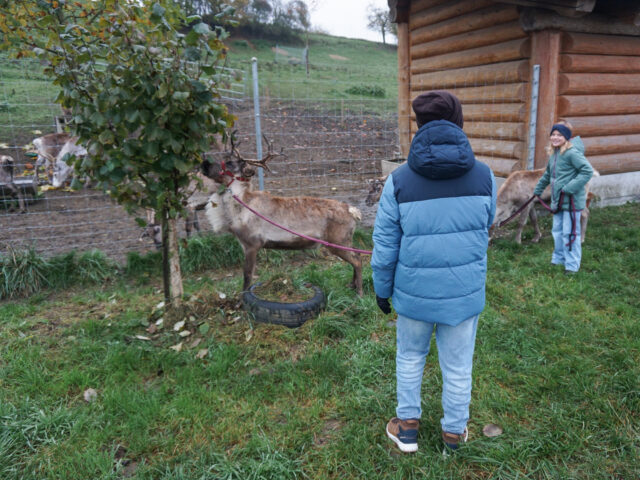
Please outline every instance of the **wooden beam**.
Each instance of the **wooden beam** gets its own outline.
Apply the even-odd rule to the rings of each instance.
[[[520,142],[501,140],[495,140],[479,138],[470,138],[469,139],[473,152],[477,155],[513,159],[517,161],[521,159],[524,147],[524,143]]]
[[[562,53],[570,53],[600,55],[621,55],[636,56],[640,55],[640,37],[604,35],[592,35],[580,33],[564,33],[562,36]]]
[[[563,96],[558,99],[558,115],[563,117],[611,115],[636,114],[640,114],[640,95],[634,94],[628,94],[626,95],[579,95]]]
[[[506,23],[518,19],[519,15],[515,7],[510,7],[502,5],[494,5],[494,6],[481,10],[473,12],[435,24],[422,27],[411,31],[411,39],[412,45],[423,43],[467,32],[484,28],[502,23]]]
[[[640,34],[640,27],[620,21],[608,16],[592,13],[582,18],[568,18],[567,16],[559,15],[548,10],[529,8],[524,8],[520,16],[520,22],[524,30],[528,32],[548,30],[555,30],[569,32],[580,32],[588,34],[617,35],[629,35],[631,36]]]
[[[640,130],[640,112],[639,114],[621,115],[590,116],[576,117],[568,117],[565,119],[573,125],[573,134],[588,137],[608,135],[637,134]],[[465,125],[465,131],[467,126]]]
[[[429,89],[440,89],[459,86],[471,86],[481,84],[488,84],[493,85],[507,83],[514,83],[525,82],[529,80],[529,64],[528,60],[523,60],[519,61],[505,62],[481,66],[419,74],[412,76],[411,81],[412,86],[416,89],[428,90]]]
[[[511,23],[502,24],[429,42],[413,45],[411,53],[412,59],[417,59],[435,56],[447,53],[490,45],[498,44],[502,42],[523,38],[527,36],[516,21]]]
[[[397,31],[398,47],[397,51],[398,65],[398,115],[399,141],[402,154],[405,159],[408,155],[411,141],[410,121],[411,123],[411,101],[410,97],[411,83],[410,69],[409,42],[409,31],[407,23],[400,23],[397,27]]]
[[[585,155],[589,156],[594,155],[602,155],[618,153],[636,152],[640,152],[640,133],[637,134],[589,137],[582,138],[585,146]]]
[[[640,93],[640,74],[624,74],[573,73],[569,74],[560,74],[558,78],[560,95],[572,95],[589,94],[593,95],[608,94],[621,94]]]
[[[465,121],[464,126],[464,130],[468,137],[507,140],[524,140],[525,129],[525,125],[521,123],[503,122],[496,122],[474,121],[473,122]]]
[[[463,115],[465,120],[473,121],[500,122],[520,122],[525,120],[526,105],[518,104],[473,104],[463,105]]]
[[[531,49],[531,42],[529,38],[525,38],[492,45],[421,59],[412,61],[411,70],[413,74],[425,73],[429,72],[482,65],[524,59],[529,57]]]
[[[477,0],[473,1],[463,0],[454,0],[434,7],[422,10],[411,15],[409,22],[410,29],[412,30],[429,25],[431,25],[460,16],[479,9],[492,5],[495,0]]]
[[[623,173],[640,171],[640,151],[636,152],[622,153],[616,154],[595,156],[591,156],[588,158],[593,167],[602,175]]]
[[[640,49],[636,57],[617,55],[596,55],[574,54],[563,54],[560,59],[561,71],[565,73],[640,73]]]
[[[535,162],[534,168],[543,168],[546,156],[544,151],[549,139],[549,130],[555,122],[557,114],[558,81],[559,55],[560,51],[561,37],[559,32],[543,31],[532,33],[532,46],[531,65],[540,64],[540,77],[539,86],[537,125],[536,129]]]
[[[549,1],[527,0],[501,0],[502,3],[505,3],[522,6],[542,8],[554,11],[562,15],[571,16],[583,16],[593,11],[593,9],[596,3],[596,0],[563,0]]]
[[[512,83],[510,84],[503,84],[461,88],[450,87],[448,90],[455,94],[463,104],[482,103],[521,103],[525,102],[528,91],[528,85],[521,83]],[[412,84],[412,98],[425,91],[418,88]]]
[[[425,9],[432,8],[445,3],[449,2],[451,0],[410,0],[410,10],[411,16]]]
[[[519,169],[519,162],[511,159],[504,159],[495,157],[476,155],[476,160],[480,161],[488,165],[493,171],[494,175],[502,177],[507,177],[511,172]]]

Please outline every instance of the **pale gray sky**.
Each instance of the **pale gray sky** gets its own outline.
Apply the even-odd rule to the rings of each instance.
[[[318,27],[332,35],[353,38],[357,38],[380,42],[382,42],[382,37],[380,33],[367,29],[367,8],[370,3],[379,8],[388,8],[387,0],[317,0],[316,5],[311,11],[311,22],[313,27]],[[387,33],[387,43],[396,43],[396,38]]]

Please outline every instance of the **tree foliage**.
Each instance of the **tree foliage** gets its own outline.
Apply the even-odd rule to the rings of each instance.
[[[186,189],[194,171],[216,138],[226,138],[225,130],[233,125],[233,118],[220,100],[217,86],[220,81],[218,64],[225,59],[224,31],[220,26],[213,30],[197,17],[185,17],[176,2],[165,0],[28,0],[17,2],[0,0],[0,24],[3,46],[12,48],[18,57],[36,55],[46,64],[45,71],[61,89],[57,101],[72,112],[71,130],[88,152],[86,157],[73,160],[77,173],[91,177],[118,202],[131,211],[143,208],[154,208],[162,220],[174,219],[182,212],[188,196]],[[194,23],[187,33],[179,33],[178,27]]]
[[[386,44],[386,33],[396,34],[396,25],[391,22],[389,15],[389,10],[384,8],[378,8],[371,4],[368,7],[368,22],[367,27],[372,30],[380,32],[382,36],[383,44]]]

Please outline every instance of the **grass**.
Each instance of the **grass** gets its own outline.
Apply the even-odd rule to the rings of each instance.
[[[436,356],[428,357],[423,383],[423,416],[417,455],[399,455],[384,435],[384,426],[395,407],[394,328],[375,306],[369,266],[365,267],[365,297],[359,298],[348,288],[350,266],[313,254],[279,252],[259,258],[261,280],[278,273],[320,285],[328,295],[327,311],[295,330],[254,323],[235,306],[242,278],[237,263],[187,275],[185,285],[190,298],[185,338],[168,325],[152,328],[161,316],[156,307],[162,296],[159,276],[140,262],[128,272],[103,283],[41,293],[20,301],[0,303],[0,479],[331,479],[358,478],[402,479],[445,478],[484,479],[631,479],[640,477],[640,299],[640,204],[593,209],[580,275],[569,278],[549,264],[552,247],[549,217],[541,219],[546,236],[539,245],[517,245],[505,236],[490,247],[486,307],[479,324],[470,425],[471,439],[452,459],[441,458],[439,431],[441,379]],[[504,435],[489,440],[480,433],[486,423],[496,423],[504,429]],[[98,390],[96,401],[85,403],[82,393],[90,387]],[[370,247],[366,233],[359,232],[359,241]]]

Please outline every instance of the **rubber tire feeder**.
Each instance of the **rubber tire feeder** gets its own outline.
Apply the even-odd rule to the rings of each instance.
[[[318,315],[321,310],[325,307],[326,301],[325,295],[320,288],[314,285],[309,286],[314,292],[314,296],[310,299],[303,302],[291,303],[284,303],[269,301],[261,299],[255,295],[254,289],[262,284],[258,283],[250,287],[249,290],[242,294],[242,301],[244,309],[253,315],[256,322],[267,323],[285,326],[291,328],[295,328],[301,326],[308,320]]]

